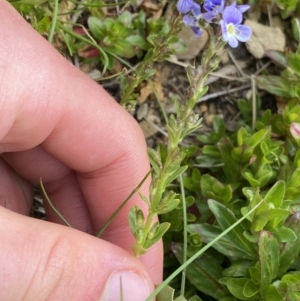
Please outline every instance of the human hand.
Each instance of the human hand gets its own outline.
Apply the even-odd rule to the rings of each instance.
[[[0,205],[0,238],[1,244],[0,300],[6,301],[29,300],[87,300],[120,301],[120,278],[125,301],[144,301],[153,289],[153,283],[160,283],[162,275],[162,244],[158,243],[145,255],[138,259],[131,255],[130,246],[134,241],[128,226],[127,216],[129,208],[136,203],[147,212],[145,204],[135,195],[111,224],[100,239],[87,234],[95,234],[146,174],[149,170],[144,138],[136,122],[99,86],[79,71],[66,60],[49,44],[30,27],[6,1],[0,0],[0,70],[1,74],[0,91],[0,106],[2,114],[0,122]],[[28,218],[28,209],[23,194],[10,166],[21,176],[22,186],[28,199],[32,199],[31,183],[37,184],[41,178],[48,194],[55,207],[75,229],[55,224],[61,222],[57,215],[45,204],[48,219],[51,223]],[[148,195],[149,178],[142,187],[141,192]]]

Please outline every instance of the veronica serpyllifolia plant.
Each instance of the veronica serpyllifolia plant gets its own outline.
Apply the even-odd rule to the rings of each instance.
[[[175,101],[176,113],[169,116],[166,127],[168,135],[167,152],[167,156],[163,158],[159,149],[155,150],[149,149],[149,156],[152,167],[152,182],[150,188],[150,195],[149,199],[145,196],[141,195],[142,199],[149,205],[149,213],[146,218],[141,209],[137,206],[133,207],[129,214],[129,221],[132,232],[136,239],[136,243],[131,247],[136,255],[141,255],[161,238],[168,229],[170,224],[166,222],[162,223],[153,223],[154,217],[158,214],[164,214],[176,208],[179,203],[179,198],[178,194],[167,189],[170,183],[178,178],[188,167],[181,165],[186,153],[179,146],[180,142],[188,135],[200,127],[201,119],[199,115],[194,113],[193,109],[197,102],[207,91],[206,79],[210,73],[217,68],[221,60],[219,52],[228,42],[231,47],[237,47],[239,41],[245,42],[251,37],[251,28],[241,24],[243,19],[243,14],[250,6],[243,5],[230,4],[223,0],[205,0],[203,4],[204,13],[201,12],[201,6],[193,0],[179,0],[176,6],[179,14],[174,20],[178,20],[174,24],[179,20],[194,32],[195,38],[200,37],[204,29],[208,31],[210,38],[206,51],[202,55],[201,61],[199,66],[187,66],[187,74],[190,85],[184,98],[179,101]],[[167,39],[164,39],[164,45],[156,48],[157,52],[167,48],[166,43]],[[146,59],[152,58],[147,54]],[[153,55],[154,51],[149,54]]]

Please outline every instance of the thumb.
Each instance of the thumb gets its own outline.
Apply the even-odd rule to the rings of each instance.
[[[26,217],[13,212],[0,206],[0,231],[1,249],[0,264],[1,268],[0,279],[0,300],[12,301],[23,300],[55,300],[90,301],[94,300],[107,301],[145,301],[153,289],[153,285],[150,277],[144,266],[139,260],[117,246],[70,228]],[[120,298],[123,293],[123,299]]]

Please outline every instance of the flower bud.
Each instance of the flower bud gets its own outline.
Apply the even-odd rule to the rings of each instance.
[[[292,124],[291,122],[290,128],[290,132],[293,137],[295,140],[298,146],[300,146],[300,123],[293,122]]]

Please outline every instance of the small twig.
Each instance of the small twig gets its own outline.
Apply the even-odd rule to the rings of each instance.
[[[244,77],[249,77],[246,75],[245,74],[240,67],[237,60],[235,58],[232,53],[228,50],[228,54],[230,58],[236,67],[238,71],[239,71],[243,78]]]
[[[116,6],[116,13],[118,17],[120,14],[120,10],[118,0],[115,0]]]
[[[181,196],[182,202],[183,222],[183,265],[187,260],[187,211],[186,204],[185,193],[182,175],[179,176],[180,186]],[[185,291],[186,275],[186,268],[182,271],[181,288],[180,295],[184,296]]]
[[[144,117],[144,121],[145,120],[153,127],[165,136],[168,137],[168,136],[167,132],[166,132],[156,125],[146,117]]]
[[[110,217],[105,223],[101,229],[98,232],[96,236],[99,238],[104,232],[109,225],[115,218],[123,208],[136,192],[138,192],[141,187],[151,173],[151,169],[142,180],[137,186],[137,187],[133,189],[133,190],[129,195],[118,208]]]
[[[68,227],[72,228],[71,224],[65,219],[55,207],[48,196],[45,189],[41,178],[40,179],[40,184],[41,190],[43,194],[50,206],[53,210],[59,217]]]
[[[200,98],[197,102],[198,103],[206,101],[210,99],[216,98],[217,97],[226,95],[232,93],[249,88],[252,86],[249,84],[243,86],[235,88],[225,91],[217,92],[206,95]]]
[[[153,80],[148,79],[148,83],[149,83],[154,94],[159,105],[164,118],[165,122],[168,123],[168,118],[166,114],[165,110],[162,104],[156,89],[152,81]]]
[[[194,164],[193,167],[204,168],[209,168],[220,167],[224,166],[224,163],[221,163],[212,165],[198,164]]]
[[[269,61],[266,63],[254,73],[254,76],[257,76],[258,75],[263,71],[270,65],[271,65],[271,61]]]
[[[273,27],[272,15],[270,3],[269,5],[268,3],[267,8],[268,16],[270,27]]]
[[[253,75],[251,75],[251,80],[252,96],[252,128],[254,131],[255,127],[256,117],[257,113],[256,100],[256,89],[255,76]]]

